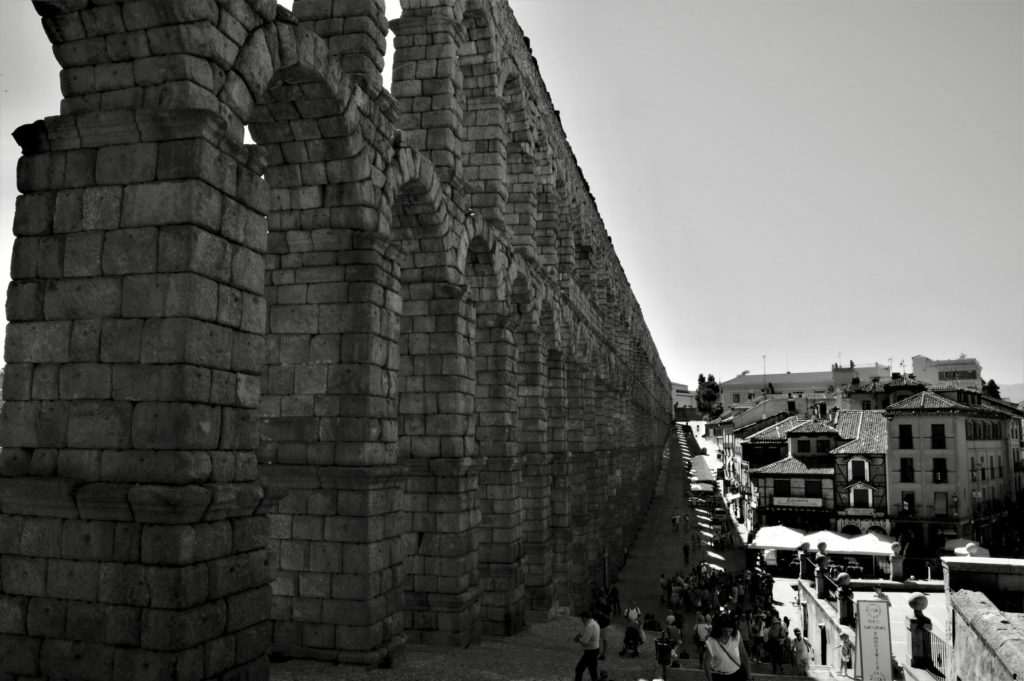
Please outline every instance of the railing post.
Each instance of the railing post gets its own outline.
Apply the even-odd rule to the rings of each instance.
[[[934,670],[931,654],[931,631],[932,627],[931,620],[923,612],[928,604],[928,598],[922,593],[916,592],[908,599],[908,605],[914,610],[914,615],[906,619],[907,627],[909,634],[909,645],[911,656],[911,666],[915,668]]]

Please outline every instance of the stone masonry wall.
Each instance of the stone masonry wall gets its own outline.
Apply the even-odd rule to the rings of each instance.
[[[539,614],[586,605],[592,586],[613,575],[642,518],[671,425],[670,384],[522,33],[505,0],[403,0],[403,16],[387,25],[383,0],[296,0],[291,13],[266,0],[35,0],[35,5],[62,69],[60,114],[19,128],[20,158],[0,441],[0,679],[267,679],[269,654],[375,665],[400,664],[407,641],[459,646],[524,628],[529,610]],[[397,35],[392,93],[382,89],[382,58],[389,28]]]

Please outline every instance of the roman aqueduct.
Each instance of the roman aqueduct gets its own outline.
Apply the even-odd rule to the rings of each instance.
[[[400,663],[406,641],[458,646],[523,629],[529,612],[548,613],[585,604],[591,585],[609,577],[639,526],[671,427],[670,384],[526,41],[506,0],[402,0],[402,17],[390,23],[396,50],[391,92],[381,86],[387,24],[383,0],[296,0],[291,13],[265,0],[34,0],[62,71],[60,114],[21,127],[14,256],[8,293],[0,472],[0,677],[16,679],[266,679],[269,653],[368,664]]]

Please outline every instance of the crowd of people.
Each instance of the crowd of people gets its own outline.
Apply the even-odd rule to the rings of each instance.
[[[774,581],[771,575],[761,569],[727,572],[702,562],[686,574],[681,570],[670,576],[662,574],[658,584],[664,614],[645,613],[633,602],[625,609],[613,607],[619,598],[602,589],[596,593],[591,609],[581,615],[586,629],[579,639],[586,649],[576,670],[576,681],[593,665],[592,679],[597,679],[597,660],[604,659],[608,650],[607,631],[612,620],[620,611],[624,621],[624,635],[618,655],[634,657],[657,646],[669,649],[664,661],[666,666],[680,666],[680,660],[695,658],[711,681],[748,677],[750,661],[771,663],[773,673],[806,674],[814,653],[812,644],[798,628],[791,628],[789,618],[780,616],[772,598]]]

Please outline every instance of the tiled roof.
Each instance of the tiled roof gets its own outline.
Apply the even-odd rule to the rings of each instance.
[[[792,428],[807,420],[801,417],[793,416],[771,425],[758,432],[751,435],[748,439],[753,442],[784,442],[787,436],[787,432]]]
[[[885,393],[886,390],[884,385],[879,381],[871,381],[866,383],[861,383],[855,386],[851,386],[851,392],[859,394],[863,393],[872,394],[878,394]]]
[[[929,391],[923,391],[890,405],[886,411],[963,411],[969,409],[963,405]]]
[[[825,434],[838,435],[839,433],[827,420],[813,419],[804,422],[788,431],[787,436],[806,434]]]
[[[759,468],[750,470],[750,474],[765,475],[823,475],[830,476],[834,474],[835,470],[833,466],[809,466],[803,461],[794,457],[789,457],[773,462]]]
[[[886,453],[888,449],[888,441],[887,424],[883,410],[865,410],[842,412],[839,419],[840,432],[844,434],[844,438],[851,437],[852,441],[841,445],[832,450],[832,454],[871,454]]]
[[[900,375],[900,376],[893,378],[886,384],[888,388],[912,387],[916,388],[923,387],[927,387],[928,384],[921,382],[916,379],[906,375]]]

